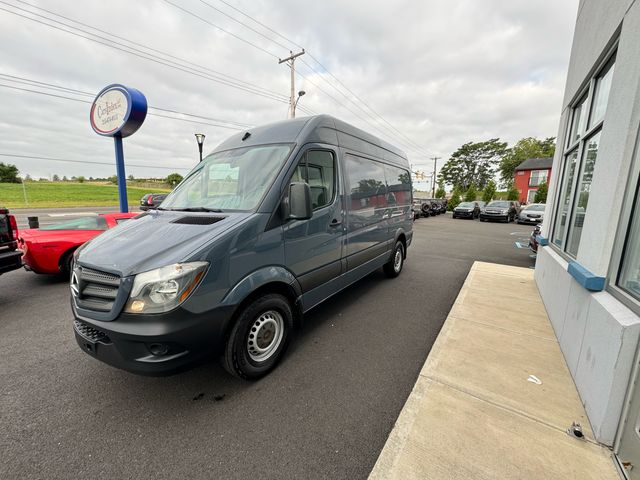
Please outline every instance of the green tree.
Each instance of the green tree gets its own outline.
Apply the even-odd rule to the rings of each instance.
[[[129,182],[130,181],[134,181],[135,179],[135,178],[131,173],[128,177]]]
[[[508,149],[502,158],[499,166],[501,181],[504,186],[508,185],[513,181],[516,167],[529,158],[534,158],[553,157],[555,152],[555,137],[549,137],[543,140],[532,137],[528,137],[520,140],[512,147]]]
[[[63,182],[67,182],[68,180],[69,179],[65,176],[63,176],[62,179]]]
[[[111,183],[117,185],[118,181],[117,176],[115,175],[109,176],[107,180]]]
[[[445,187],[444,189],[444,184],[441,182],[438,183],[438,188],[436,191],[436,195],[435,193],[436,198],[445,198],[446,194]]]
[[[463,145],[456,150],[442,168],[440,172],[440,180],[451,185],[456,185],[465,192],[473,183],[478,188],[483,189],[492,178],[495,172],[496,165],[500,162],[507,149],[507,143],[496,138],[481,142],[469,142]]]
[[[19,170],[15,165],[11,164],[7,164],[0,162],[0,183],[20,183],[20,180],[18,176]]]
[[[512,200],[517,201],[519,198],[520,193],[518,189],[516,187],[514,182],[510,182],[507,192],[507,200]]]
[[[447,210],[451,211],[460,204],[461,200],[460,191],[458,187],[456,186],[453,190],[452,195],[447,204]]]
[[[464,199],[466,201],[473,201],[477,200],[478,192],[474,184],[471,184],[467,190],[465,194]]]
[[[85,181],[85,177],[83,176],[79,176],[78,175],[77,180],[80,183],[84,183]]]
[[[534,203],[546,203],[547,196],[548,190],[548,185],[546,182],[542,182],[544,183],[539,184],[538,188],[534,197]]]
[[[60,177],[56,174],[54,174],[52,178],[53,183],[54,182],[56,182],[60,181]]]
[[[495,182],[496,181],[492,180],[487,183],[487,184],[484,190],[483,191],[482,197],[482,201],[488,203],[493,200],[493,199],[496,194],[497,187]]]
[[[166,183],[172,186],[176,186],[178,184],[183,180],[183,176],[178,173],[171,173],[166,179]]]

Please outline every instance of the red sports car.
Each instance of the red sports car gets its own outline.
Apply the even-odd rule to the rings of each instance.
[[[75,218],[62,223],[51,225],[36,229],[19,230],[18,246],[23,252],[23,260],[26,269],[39,273],[69,275],[73,254],[76,248],[105,231],[139,214],[140,213],[115,213]]]

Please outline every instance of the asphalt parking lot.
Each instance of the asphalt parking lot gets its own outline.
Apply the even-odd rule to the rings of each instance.
[[[374,464],[474,260],[528,267],[533,264],[528,251],[514,247],[514,240],[527,237],[532,227],[454,219],[449,214],[415,221],[415,237],[402,275],[389,281],[378,271],[312,311],[281,365],[267,377],[253,384],[230,378],[215,361],[174,377],[144,378],[116,370],[89,357],[78,348],[73,337],[67,282],[20,270],[0,277],[0,479],[139,478],[263,478],[366,478]]]

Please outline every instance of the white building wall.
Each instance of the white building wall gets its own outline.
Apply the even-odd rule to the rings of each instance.
[[[546,218],[552,219],[551,202],[557,198],[563,159],[562,152],[571,104],[583,90],[615,40],[619,37],[615,67],[581,241],[576,260],[595,275],[607,278],[617,230],[640,124],[640,3],[633,0],[585,0],[580,3],[563,105]],[[613,444],[640,335],[640,318],[607,292],[591,292],[585,289],[567,273],[567,260],[551,246],[539,249],[536,267],[536,281],[566,360],[577,386],[597,439],[608,446]],[[546,221],[543,234],[550,238],[551,221]]]

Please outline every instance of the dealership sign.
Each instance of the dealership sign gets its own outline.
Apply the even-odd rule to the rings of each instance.
[[[135,133],[145,120],[147,112],[147,102],[145,96],[138,90],[118,84],[105,87],[96,97],[92,105],[90,113],[90,120],[93,130],[100,135],[107,136],[114,136],[118,135],[123,138]]]
[[[109,136],[114,138],[116,158],[116,168],[121,212],[128,212],[123,144],[122,139],[131,135],[137,131],[145,120],[147,112],[147,101],[144,95],[138,90],[118,84],[114,84],[106,87],[98,93],[91,107],[90,114],[90,122],[94,131],[101,136]]]

